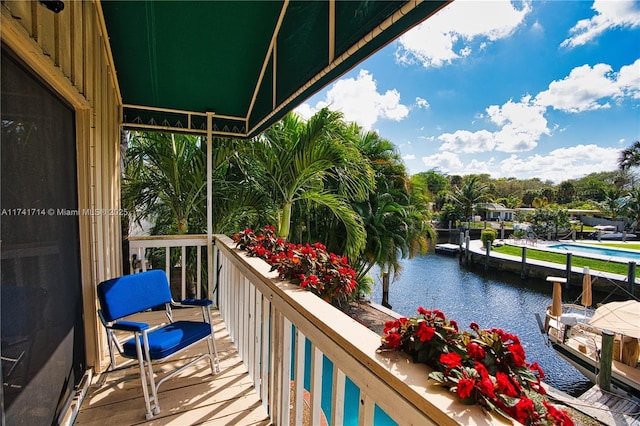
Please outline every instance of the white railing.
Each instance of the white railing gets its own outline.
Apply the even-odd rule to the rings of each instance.
[[[208,289],[212,289],[211,280],[207,280],[207,268],[203,268],[203,262],[206,267],[207,263],[206,255],[207,235],[171,235],[169,236],[151,236],[129,237],[129,261],[132,274],[134,273],[157,267],[157,265],[149,264],[150,249],[164,249],[164,260],[163,265],[168,278],[172,282],[171,270],[180,270],[180,301],[190,297],[202,298],[210,296]],[[195,279],[195,289],[188,289],[187,273],[190,267]],[[192,246],[196,251],[195,266],[188,261],[187,250]],[[171,261],[171,253],[179,255],[177,260]]]
[[[378,352],[381,337],[311,293],[281,280],[263,260],[247,256],[234,248],[234,244],[228,237],[216,235],[214,253],[219,268],[218,283],[218,305],[227,329],[274,425],[302,424],[304,403],[308,405],[310,424],[320,425],[324,416],[330,425],[353,424],[355,417],[359,425],[389,424],[389,418],[400,425],[459,424],[504,424],[505,420],[484,412],[478,405],[463,405],[451,394],[436,386],[428,385],[428,370],[425,365],[412,363],[404,354],[397,352]]]
[[[311,425],[332,425],[353,424],[356,417],[358,425],[392,424],[407,425],[452,424],[504,424],[505,420],[486,413],[478,405],[463,405],[453,395],[438,387],[428,385],[428,368],[421,364],[415,364],[400,352],[378,352],[380,336],[311,293],[281,280],[263,260],[246,256],[244,252],[234,249],[235,245],[227,236],[215,235],[213,256],[216,272],[206,280],[206,235],[134,237],[129,239],[132,273],[157,266],[148,264],[149,248],[164,248],[164,268],[169,277],[172,267],[181,266],[181,286],[182,298],[188,297],[186,285],[187,248],[195,246],[197,278],[196,297],[214,297],[231,338],[274,425],[303,424],[303,414]],[[179,254],[178,258],[173,266],[170,255],[174,251]]]

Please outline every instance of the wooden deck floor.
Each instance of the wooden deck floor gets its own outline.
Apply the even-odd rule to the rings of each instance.
[[[640,426],[640,401],[629,398],[624,398],[612,393],[602,391],[598,386],[594,386],[578,398],[582,402],[592,410],[592,417],[609,426],[616,426],[620,425],[631,426]]]
[[[218,313],[214,311],[215,334],[220,362],[220,372],[213,377],[207,360],[201,361],[163,384],[159,391],[159,400],[161,412],[150,421],[146,421],[144,400],[137,366],[107,374],[105,384],[99,388],[92,385],[80,408],[74,425],[201,425],[266,425],[270,424],[267,414],[259,398]],[[207,350],[204,342],[182,354],[182,358],[166,362],[157,367],[156,372],[169,371],[176,365]],[[187,319],[192,315],[200,316],[198,309],[174,310],[174,318],[179,319]],[[163,322],[163,312],[151,312],[143,314],[147,323]],[[100,377],[94,377],[94,385]]]

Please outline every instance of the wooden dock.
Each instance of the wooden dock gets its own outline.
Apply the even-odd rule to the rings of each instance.
[[[577,398],[571,396],[550,386],[544,385],[550,398],[581,412],[607,426],[640,426],[640,400],[629,397],[623,397],[617,394],[603,391],[598,385],[594,386]]]
[[[603,391],[600,387],[596,385],[579,397],[578,400],[583,403],[591,409],[590,415],[604,424],[614,426],[619,425],[640,426],[640,400],[629,397],[623,397],[614,393]]]
[[[434,249],[436,253],[451,255],[455,255],[459,253],[460,249],[459,245],[447,243],[443,243],[445,244],[436,244]]]

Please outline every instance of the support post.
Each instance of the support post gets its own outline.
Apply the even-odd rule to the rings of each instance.
[[[470,238],[468,234],[468,232],[465,237],[465,252],[466,262],[467,266],[469,264],[470,256]]]
[[[484,266],[485,271],[488,270],[489,264],[489,260],[491,248],[491,243],[492,243],[489,239],[486,243],[485,265],[485,268]]]
[[[568,251],[566,259],[566,280],[567,286],[569,285],[571,277],[572,267],[572,253]]]
[[[603,330],[602,335],[602,345],[600,359],[600,370],[598,383],[601,389],[605,391],[610,391],[611,375],[613,354],[614,334],[607,330]]]
[[[630,294],[635,296],[635,291],[634,293],[635,288],[636,268],[636,263],[632,261],[631,260],[628,264],[628,289],[627,289]]]
[[[522,249],[521,262],[521,268],[520,275],[521,279],[524,279],[526,275],[526,271],[527,251],[527,247],[523,245]]]
[[[463,249],[464,235],[462,231],[460,231],[459,236],[459,263],[462,263],[463,255]]]
[[[210,112],[207,112],[207,160],[206,197],[207,219],[207,284],[209,297],[213,297],[213,289],[215,285],[217,288],[217,274],[215,274],[213,249],[212,220],[212,143],[213,139],[212,134],[212,120],[214,113]]]

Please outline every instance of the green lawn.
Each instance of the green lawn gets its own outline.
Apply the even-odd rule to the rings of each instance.
[[[603,245],[605,246],[623,249],[634,250],[640,250],[640,243],[635,243],[628,242],[624,243],[601,243],[598,245]],[[583,243],[587,243],[589,242],[583,241],[580,242]]]
[[[577,267],[582,267],[587,266],[593,270],[618,274],[626,276],[628,272],[628,265],[625,263],[616,263],[573,255],[572,260],[572,266]],[[537,260],[551,262],[563,265],[566,265],[566,255],[562,254],[539,250],[527,247],[527,259]],[[522,256],[522,248],[517,246],[503,245],[503,246],[492,248],[493,251],[509,255]]]

